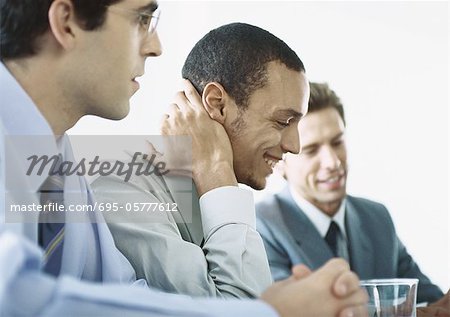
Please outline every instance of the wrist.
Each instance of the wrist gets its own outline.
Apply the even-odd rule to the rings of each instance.
[[[193,179],[197,189],[199,196],[201,196],[205,193],[216,188],[226,186],[238,186],[238,184],[234,171],[232,164],[227,162],[220,162],[212,164],[202,164],[197,168],[193,168]]]

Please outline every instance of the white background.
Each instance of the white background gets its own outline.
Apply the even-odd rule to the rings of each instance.
[[[306,66],[308,79],[315,81],[327,81],[343,101],[346,113],[350,171],[348,186],[349,193],[380,201],[389,207],[400,237],[426,274],[444,290],[450,288],[449,157],[449,61],[449,47],[448,2],[270,2],[210,1],[198,2],[186,1],[182,2],[159,2],[163,11],[158,31],[165,51],[161,57],[147,60],[146,74],[141,80],[141,89],[132,99],[130,115],[124,120],[115,122],[89,117],[83,118],[70,134],[158,134],[159,120],[177,88],[184,60],[193,45],[210,29],[231,22],[247,22],[267,29],[282,39],[296,51]],[[265,194],[279,190],[282,185],[279,178],[273,176],[266,191],[255,194],[257,201]]]

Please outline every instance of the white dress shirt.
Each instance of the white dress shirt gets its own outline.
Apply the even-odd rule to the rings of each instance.
[[[325,238],[326,235],[332,221],[333,221],[338,225],[341,234],[338,241],[338,249],[337,251],[339,256],[349,261],[349,257],[347,241],[347,235],[346,231],[345,222],[346,199],[344,198],[336,214],[332,217],[330,217],[318,208],[304,198],[296,192],[294,188],[288,187],[294,200],[297,205],[304,213],[309,219],[322,237]]]

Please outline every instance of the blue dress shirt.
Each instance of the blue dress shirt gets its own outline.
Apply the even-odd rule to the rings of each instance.
[[[48,124],[31,99],[8,71],[4,65],[0,64],[0,249],[0,316],[181,316],[276,316],[274,309],[260,301],[238,300],[230,301],[203,299],[193,299],[186,296],[167,294],[148,288],[143,280],[135,281],[135,274],[130,264],[116,248],[108,228],[104,222],[101,214],[91,213],[85,221],[66,219],[66,230],[60,277],[56,279],[42,272],[42,252],[37,243],[37,214],[12,214],[6,210],[12,203],[30,204],[39,202],[37,191],[45,178],[45,172],[41,176],[25,175],[25,159],[31,155],[54,154],[62,152],[66,160],[74,159],[67,136],[63,136],[57,143]],[[65,202],[76,204],[90,204],[93,199],[86,181],[81,177],[73,175],[65,179]],[[26,147],[12,141],[19,136],[24,136]],[[37,143],[36,136],[42,136]]]

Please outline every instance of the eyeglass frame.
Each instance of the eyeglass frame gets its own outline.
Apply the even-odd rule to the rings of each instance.
[[[149,19],[148,25],[146,33],[150,35],[151,34],[153,34],[156,30],[160,18],[161,12],[162,11],[158,8],[152,13],[140,12],[137,10],[130,9],[119,7],[110,7],[110,6],[106,8],[109,9],[113,14],[115,10],[132,13],[136,15],[139,20],[138,22],[142,27],[143,25],[141,21],[142,17]]]

